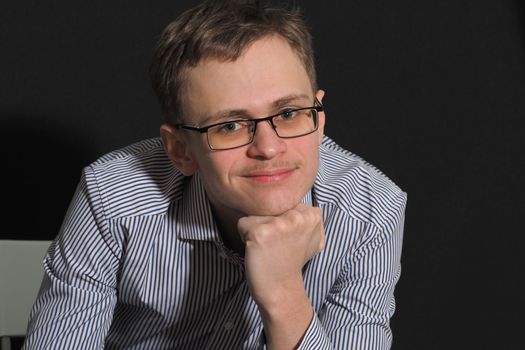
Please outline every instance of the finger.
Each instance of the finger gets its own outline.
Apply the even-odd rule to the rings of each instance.
[[[239,219],[238,224],[238,226],[245,227],[249,227],[253,225],[262,224],[264,224],[269,222],[275,217],[269,216],[247,216]]]
[[[265,224],[270,222],[274,218],[270,216],[245,216],[238,220],[237,226],[238,232],[241,239],[244,243],[249,239],[250,229],[255,226]]]

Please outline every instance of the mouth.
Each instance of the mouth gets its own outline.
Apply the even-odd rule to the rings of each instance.
[[[288,178],[293,174],[296,168],[284,168],[280,169],[267,169],[255,171],[249,173],[244,175],[243,177],[249,180],[254,181],[258,183],[273,183],[286,180]]]

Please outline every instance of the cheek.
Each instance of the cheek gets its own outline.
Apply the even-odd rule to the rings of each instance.
[[[313,137],[308,144],[304,146],[301,150],[302,155],[307,168],[307,172],[308,172],[307,176],[310,177],[312,182],[314,181],[317,174],[319,163],[319,148],[318,137]]]
[[[220,152],[210,153],[200,159],[199,166],[201,173],[201,177],[209,184],[216,184],[221,186],[229,183],[231,177],[235,172],[237,162],[240,157],[233,154],[234,152],[229,151],[227,152]]]
[[[323,137],[315,133],[307,136],[305,140],[297,139],[298,142],[294,145],[295,149],[299,152],[306,163],[313,165],[317,163],[319,154],[319,141]]]

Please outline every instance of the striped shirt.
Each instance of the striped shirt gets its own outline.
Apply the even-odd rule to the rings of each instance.
[[[44,260],[45,274],[43,284],[31,313],[24,349],[263,349],[265,340],[261,318],[247,287],[242,259],[225,247],[217,229],[200,176],[185,177],[174,168],[165,154],[159,139],[149,139],[108,154],[84,169],[81,180],[58,235]],[[314,316],[300,344],[300,349],[389,349],[392,341],[389,321],[395,309],[394,288],[400,274],[400,260],[406,194],[378,170],[325,137],[320,148],[320,165],[314,186],[302,201],[321,208],[326,236],[325,249],[308,262],[303,269],[304,285],[314,310]]]

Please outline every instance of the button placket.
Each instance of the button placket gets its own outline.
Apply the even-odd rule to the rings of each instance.
[[[218,321],[213,335],[208,342],[206,349],[216,349],[219,344],[221,348],[233,349],[244,348],[246,347],[245,341],[250,338],[250,335],[258,325],[257,320],[252,317],[246,318],[246,315],[254,314],[253,310],[257,308],[253,300],[249,294],[245,280],[237,288],[234,294],[229,301],[222,318]]]

